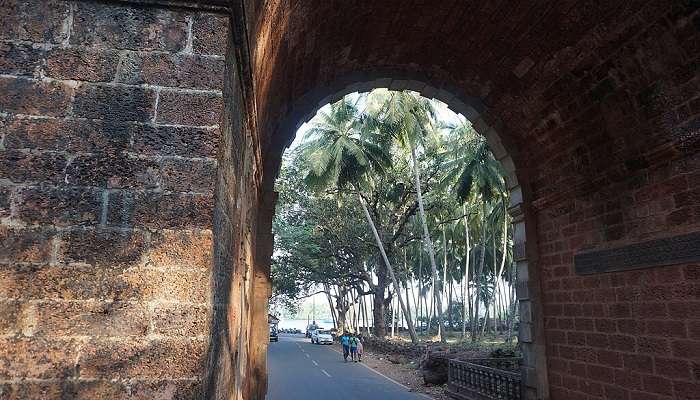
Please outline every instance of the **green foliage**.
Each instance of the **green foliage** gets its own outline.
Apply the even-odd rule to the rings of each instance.
[[[490,151],[484,138],[478,135],[464,119],[446,124],[440,117],[441,105],[411,92],[376,90],[368,94],[349,96],[323,109],[311,122],[311,126],[300,145],[286,155],[276,188],[280,195],[273,227],[275,238],[272,269],[273,302],[282,307],[294,308],[299,299],[327,285],[334,287],[355,288],[360,292],[390,298],[389,285],[377,247],[357,199],[358,194],[367,206],[398,279],[403,282],[418,281],[421,295],[427,298],[432,283],[427,254],[421,243],[421,226],[417,216],[417,200],[411,161],[411,151],[415,151],[425,206],[427,224],[435,246],[440,280],[447,267],[447,280],[460,283],[466,280],[472,297],[478,295],[483,304],[493,300],[497,281],[495,267],[503,261],[508,271],[512,262],[510,233],[505,231],[508,199],[502,167]],[[454,321],[461,321],[462,301],[455,299],[446,314]],[[469,233],[469,255],[467,259],[465,228]],[[484,267],[480,274],[475,270],[483,256]],[[502,276],[507,282],[515,278],[507,272]],[[465,263],[471,265],[465,277]],[[407,265],[404,269],[404,251]],[[505,254],[501,245],[505,241]]]
[[[306,169],[305,182],[311,189],[322,190],[331,187],[341,190],[358,185],[368,173],[383,174],[390,165],[389,155],[378,136],[379,132],[364,122],[355,105],[344,99],[336,103],[332,104],[329,112],[321,112],[317,115],[318,120],[309,131],[305,137],[301,152],[301,161]]]

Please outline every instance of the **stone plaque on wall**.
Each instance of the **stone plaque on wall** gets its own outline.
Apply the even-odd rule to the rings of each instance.
[[[629,270],[691,262],[700,262],[700,232],[692,233],[638,243],[611,249],[578,254],[574,258],[575,273],[582,275]]]

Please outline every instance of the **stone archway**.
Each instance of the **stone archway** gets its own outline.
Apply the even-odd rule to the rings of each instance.
[[[548,398],[548,390],[543,317],[541,311],[541,290],[539,272],[536,267],[537,253],[536,240],[527,238],[535,238],[535,219],[528,216],[528,192],[518,178],[515,163],[502,141],[497,129],[500,123],[496,120],[486,121],[482,114],[487,113],[485,106],[476,98],[453,93],[445,89],[439,89],[426,80],[410,79],[418,75],[410,76],[404,73],[391,73],[384,71],[377,73],[365,73],[362,77],[352,76],[310,92],[300,98],[298,105],[293,106],[289,117],[279,126],[280,134],[272,136],[277,138],[263,153],[263,197],[275,199],[274,182],[280,169],[283,152],[292,141],[298,128],[313,117],[319,109],[325,105],[339,100],[345,95],[356,92],[367,92],[377,88],[384,88],[392,90],[411,90],[425,97],[443,101],[452,111],[464,115],[473,125],[475,130],[486,138],[495,157],[503,166],[506,173],[506,184],[510,197],[509,212],[513,218],[514,240],[514,259],[516,263],[518,280],[516,285],[521,325],[518,335],[525,361],[522,370],[524,389],[531,398]],[[264,207],[272,212],[265,212],[265,224],[271,226],[274,208]],[[258,240],[269,241],[272,236],[267,232],[261,232]]]

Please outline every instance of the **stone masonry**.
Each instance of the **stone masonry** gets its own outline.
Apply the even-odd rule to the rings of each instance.
[[[216,9],[142,7],[112,2],[9,0],[0,5],[0,247],[0,399],[115,399],[194,398],[200,392],[204,376],[212,307],[210,293],[213,199],[222,97],[225,43],[228,19]]]

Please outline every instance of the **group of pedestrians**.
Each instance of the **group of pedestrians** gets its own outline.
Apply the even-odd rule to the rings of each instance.
[[[362,362],[363,347],[361,335],[356,335],[345,331],[341,337],[341,342],[343,349],[343,353],[344,361],[347,362],[348,360],[348,356],[350,356],[353,362]]]

